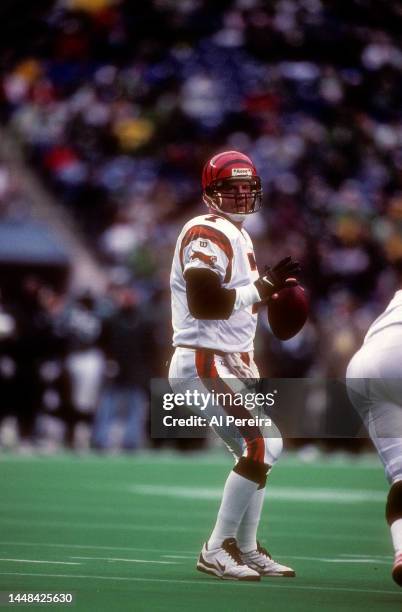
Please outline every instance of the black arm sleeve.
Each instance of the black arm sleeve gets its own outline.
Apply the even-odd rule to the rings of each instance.
[[[185,274],[187,298],[189,309],[192,316],[197,319],[215,320],[220,319],[228,319],[232,313],[236,297],[236,291],[233,289],[228,289],[222,288],[219,277],[212,271],[205,269],[190,269]]]

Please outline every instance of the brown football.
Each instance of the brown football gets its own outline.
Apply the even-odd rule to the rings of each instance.
[[[307,295],[302,286],[298,285],[296,286],[286,287],[273,296],[269,302],[267,307],[268,313],[268,320],[273,333],[279,340],[288,340],[297,334],[305,324],[308,314],[309,307]]]

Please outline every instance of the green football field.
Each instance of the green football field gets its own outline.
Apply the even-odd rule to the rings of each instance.
[[[234,611],[267,610],[276,611],[402,610],[402,592],[390,578],[392,555],[389,533],[383,517],[387,486],[377,456],[353,459],[324,457],[305,464],[295,455],[284,456],[270,476],[259,539],[279,561],[296,568],[297,578],[265,578],[259,583],[238,583],[216,580],[194,570],[197,555],[213,524],[224,480],[231,466],[230,455],[213,452],[195,456],[167,454],[146,454],[110,457],[62,455],[54,457],[25,457],[6,454],[0,456],[0,542],[0,591],[75,593],[75,606],[45,604],[35,608],[92,611]]]

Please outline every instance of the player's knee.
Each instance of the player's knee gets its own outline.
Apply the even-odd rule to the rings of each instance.
[[[389,491],[386,506],[386,520],[390,526],[395,520],[402,518],[402,481],[396,481],[391,487]]]
[[[235,472],[248,479],[259,484],[259,488],[263,488],[266,483],[268,473],[272,466],[278,459],[282,451],[283,445],[282,439],[278,433],[278,437],[272,438],[268,438],[258,437],[252,441],[248,441],[244,454],[239,460],[234,469]]]
[[[269,465],[270,466],[274,465],[279,458],[283,448],[283,441],[278,431],[275,437],[265,438],[261,436],[251,441],[248,441],[245,449],[244,456],[257,462]]]
[[[263,488],[265,485],[267,477],[267,474],[271,466],[260,461],[255,460],[244,456],[242,456],[232,470],[241,476],[258,484],[259,488]]]
[[[265,463],[271,466],[274,465],[279,458],[282,452],[283,448],[283,441],[281,436],[278,433],[276,437],[265,438],[264,443],[265,448],[264,449],[264,463]]]

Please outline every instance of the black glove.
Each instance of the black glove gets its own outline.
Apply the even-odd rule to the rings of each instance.
[[[272,268],[266,267],[262,276],[254,283],[262,301],[267,301],[277,292],[286,287],[297,285],[298,283],[296,276],[301,270],[300,263],[289,256],[280,261]]]

